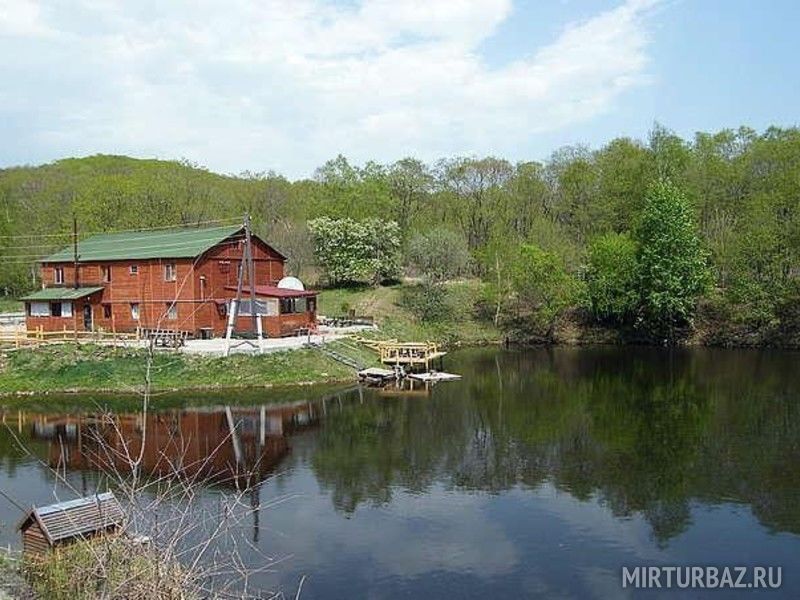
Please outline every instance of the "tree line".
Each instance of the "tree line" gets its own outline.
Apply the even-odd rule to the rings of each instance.
[[[455,157],[428,164],[409,157],[390,164],[355,165],[340,155],[318,168],[312,178],[294,181],[272,172],[219,175],[189,163],[102,156],[64,160],[38,167],[19,167],[0,170],[0,291],[13,296],[35,286],[34,258],[69,243],[74,213],[83,232],[194,223],[251,214],[257,230],[289,256],[290,271],[334,284],[356,281],[373,282],[405,273],[422,276],[430,299],[421,301],[421,318],[437,318],[436,304],[443,301],[443,281],[455,277],[478,277],[486,284],[475,308],[508,329],[532,328],[544,334],[566,310],[583,310],[597,321],[621,327],[639,327],[667,337],[700,315],[712,323],[758,333],[794,325],[800,240],[800,129],[773,127],[761,132],[746,128],[699,134],[687,140],[656,124],[644,141],[618,137],[597,150],[577,145],[559,149],[546,160],[514,163],[497,157]],[[322,249],[336,230],[361,248],[357,263],[347,264],[347,253],[333,265]]]

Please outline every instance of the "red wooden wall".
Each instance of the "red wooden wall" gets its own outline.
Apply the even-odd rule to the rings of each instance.
[[[224,311],[220,311],[219,302],[235,297],[235,292],[225,288],[236,285],[245,243],[238,240],[222,242],[197,259],[169,259],[123,260],[79,264],[79,283],[81,287],[102,286],[103,291],[73,303],[73,317],[27,317],[28,329],[35,329],[41,326],[47,331],[66,329],[84,330],[83,306],[87,301],[91,303],[93,327],[111,331],[135,331],[137,327],[172,329],[196,333],[205,328],[210,328],[216,336],[224,334],[227,321]],[[266,243],[255,237],[253,247],[256,285],[276,285],[284,273],[284,258]],[[270,336],[277,336],[315,323],[315,313],[302,313],[263,318],[264,328]],[[75,285],[75,269],[73,263],[41,264],[42,279],[46,287]],[[248,316],[237,319],[237,330],[249,330],[252,324]],[[168,264],[176,265],[175,281],[166,281],[165,269]],[[55,270],[58,266],[64,270],[64,284],[55,284]],[[168,318],[167,309],[174,301],[177,314],[175,319]],[[133,303],[139,304],[139,320],[133,319],[131,307]],[[103,267],[110,268],[111,282],[103,282]],[[136,266],[136,273],[131,273],[131,266]]]

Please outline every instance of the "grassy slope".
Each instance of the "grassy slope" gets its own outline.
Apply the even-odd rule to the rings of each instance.
[[[4,296],[0,296],[0,313],[9,312],[22,312],[24,308],[22,303],[13,298],[11,298]]]
[[[472,313],[472,308],[480,290],[480,283],[471,281],[447,284],[455,307],[451,319],[437,323],[421,323],[400,303],[404,285],[398,285],[374,288],[369,287],[357,288],[323,290],[320,295],[318,312],[322,315],[342,315],[349,309],[355,309],[356,314],[375,317],[381,330],[372,336],[378,338],[395,338],[407,341],[435,341],[453,345],[459,344],[472,345],[495,343],[502,338],[501,333],[489,323],[477,320]]]
[[[32,392],[75,390],[114,390],[122,392],[136,392],[142,388],[145,375],[145,356],[142,350],[102,347],[90,345],[64,344],[9,352],[0,366],[0,393],[23,391]],[[238,387],[344,381],[354,380],[353,370],[318,351],[303,349],[257,356],[235,355],[229,358],[196,357],[166,352],[157,352],[152,370],[152,382],[155,389],[168,389],[214,387]],[[335,343],[331,346],[338,351],[361,360],[373,355],[340,343]]]

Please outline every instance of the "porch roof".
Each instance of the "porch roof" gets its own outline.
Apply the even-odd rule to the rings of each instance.
[[[256,285],[255,291],[256,296],[279,298],[292,298],[313,297],[318,295],[318,292],[311,290],[295,290],[284,288],[280,288],[276,286]],[[242,295],[250,294],[250,286],[243,286],[242,291]],[[226,286],[226,289],[235,291],[238,288],[235,286]]]
[[[49,287],[36,291],[19,299],[23,301],[39,301],[62,300],[73,300],[82,298],[103,290],[103,287],[81,287],[77,288],[69,287]]]

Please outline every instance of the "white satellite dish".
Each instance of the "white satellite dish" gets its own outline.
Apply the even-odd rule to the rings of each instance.
[[[288,276],[283,278],[278,282],[277,286],[278,288],[287,289],[298,291],[304,291],[305,289],[304,285],[297,277]]]

